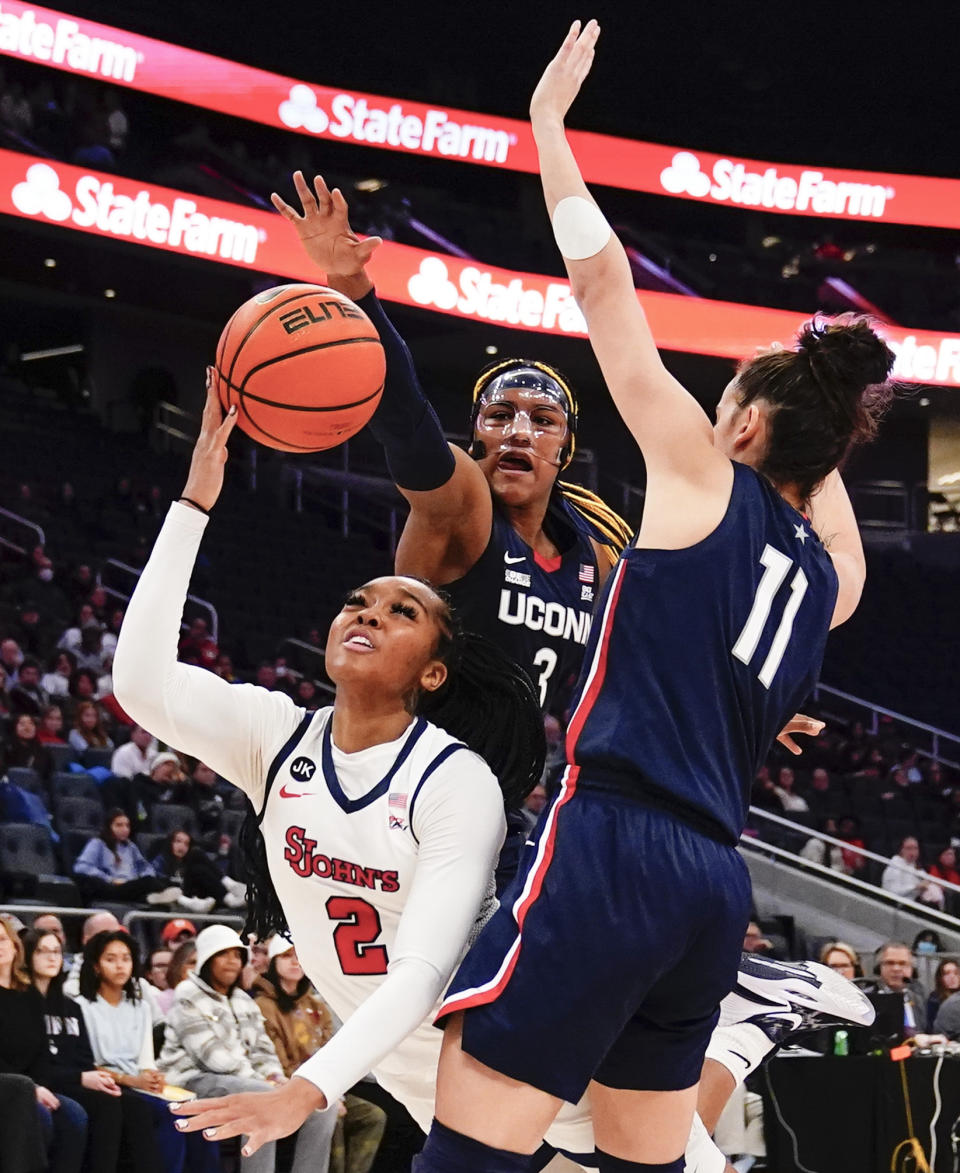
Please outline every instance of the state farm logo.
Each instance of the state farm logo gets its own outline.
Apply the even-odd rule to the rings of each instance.
[[[143,189],[131,196],[116,191],[113,182],[91,174],[82,174],[77,180],[72,194],[61,188],[61,178],[56,168],[46,163],[30,165],[24,180],[12,187],[11,200],[17,210],[26,216],[40,216],[58,223],[70,221],[77,227],[95,230],[107,235],[173,247],[190,253],[250,264],[255,263],[259,246],[266,234],[256,226],[201,212],[196,202],[188,197],[176,197],[170,205],[159,199],[152,199],[149,190]]]
[[[34,10],[28,9],[21,12],[4,11],[0,5],[0,52],[63,67],[74,72],[130,83],[134,82],[137,68],[144,56],[130,45],[85,33],[78,22],[66,17],[57,17],[55,22],[39,18]],[[44,17],[57,15],[41,10]]]
[[[884,185],[828,180],[821,171],[806,169],[791,174],[781,174],[775,166],[769,166],[762,172],[750,172],[744,164],[722,158],[717,160],[710,174],[703,171],[698,157],[693,152],[681,151],[674,154],[670,165],[660,172],[660,182],[663,189],[673,195],[686,195],[750,207],[761,207],[781,211],[792,211],[815,215],[836,215],[877,219],[883,217],[887,202],[895,197],[895,190]]]
[[[334,93],[327,111],[321,104],[317,94],[309,85],[299,83],[291,87],[288,97],[278,105],[278,116],[283,126],[317,135],[328,134],[333,137],[374,145],[384,145],[418,153],[438,154],[445,157],[466,158],[489,163],[506,163],[511,146],[516,145],[517,136],[495,126],[463,123],[453,120],[446,110],[428,108],[423,117],[408,110],[399,101],[386,106],[371,105],[366,98],[344,92]]]
[[[500,322],[532,329],[554,329],[571,334],[586,335],[586,323],[566,283],[547,282],[544,289],[527,287],[522,277],[516,276],[506,284],[495,281],[491,273],[470,265],[464,266],[457,281],[451,278],[447,263],[437,256],[423,258],[417,272],[410,277],[407,288],[411,299],[418,305],[450,311],[492,322]]]

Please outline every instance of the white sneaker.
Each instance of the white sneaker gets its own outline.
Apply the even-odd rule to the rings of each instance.
[[[182,908],[195,914],[203,914],[211,912],[215,907],[217,902],[215,897],[209,897],[205,898],[197,897],[190,897],[180,894],[177,902]]]
[[[247,903],[244,888],[244,892],[228,891],[224,898],[223,902],[226,907],[233,908],[245,908]]]
[[[174,886],[170,886],[163,890],[151,893],[146,896],[145,900],[146,904],[155,905],[173,904],[178,902],[182,896],[181,888]]]
[[[774,1045],[782,1045],[794,1034],[840,1023],[868,1026],[874,1022],[875,1009],[864,993],[850,981],[824,965],[813,961],[781,962],[745,953],[741,957],[736,987],[721,1003],[720,1027],[749,1022],[758,1027]]]

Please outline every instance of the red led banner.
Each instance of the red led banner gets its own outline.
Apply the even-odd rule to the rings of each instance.
[[[314,85],[15,0],[0,0],[0,53],[314,137],[531,173],[537,172],[536,153],[528,122]],[[586,179],[592,183],[716,204],[788,214],[954,228],[960,227],[960,180],[762,162],[572,130],[570,137]]]
[[[303,255],[295,233],[279,215],[123,178],[0,150],[0,213],[262,272],[288,279],[315,281],[323,278]],[[475,321],[536,332],[586,337],[585,322],[566,282],[546,276],[506,270],[385,241],[376,252],[371,269],[383,299]],[[787,340],[806,318],[794,312],[657,293],[645,293],[640,297],[659,347],[664,349],[737,359],[774,340]],[[960,337],[884,326],[883,332],[898,353],[897,376],[904,380],[960,387]]]

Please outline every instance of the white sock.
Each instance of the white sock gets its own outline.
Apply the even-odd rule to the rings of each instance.
[[[730,1071],[738,1086],[757,1068],[775,1046],[759,1027],[749,1023],[739,1023],[729,1026],[717,1027],[712,1034],[705,1057],[720,1063]]]

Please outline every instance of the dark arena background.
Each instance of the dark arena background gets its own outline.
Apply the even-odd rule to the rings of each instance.
[[[820,685],[805,708],[827,724],[797,759],[778,746],[756,779],[742,851],[752,874],[755,909],[744,948],[788,960],[818,959],[831,941],[852,945],[858,982],[898,1005],[876,1028],[824,1029],[768,1061],[731,1100],[715,1139],[737,1169],[808,1173],[956,1172],[960,1147],[960,968],[960,726],[960,95],[956,6],[598,4],[591,10],[527,3],[345,5],[75,0],[64,10],[0,0],[0,818],[0,902],[25,927],[46,910],[60,916],[72,954],[91,911],[75,882],[74,863],[137,778],[115,772],[115,751],[131,740],[131,722],[113,697],[109,666],[124,608],[170,503],[182,491],[214,349],[224,321],[247,298],[278,283],[321,280],[269,199],[274,190],[291,200],[294,169],[343,189],[355,232],[384,237],[370,271],[451,439],[466,442],[473,380],[489,360],[521,355],[558,365],[580,391],[581,423],[572,474],[635,524],[643,511],[644,464],[607,395],[549,230],[526,113],[531,90],[573,17],[598,17],[603,30],[592,72],[567,120],[586,181],[623,242],[665,364],[711,414],[738,358],[790,335],[815,313],[867,312],[896,351],[901,393],[874,445],[853,455],[844,471],[867,551],[868,582],[857,614],[830,636]],[[180,655],[223,676],[290,691],[308,709],[330,701],[323,651],[326,630],[347,587],[389,571],[406,510],[368,433],[321,454],[294,456],[257,446],[238,431],[192,585]],[[233,790],[190,759],[174,760],[162,794],[132,830],[148,861],[182,825],[218,874],[234,878],[240,813]],[[177,941],[167,922],[242,924],[232,887],[172,904],[106,904],[146,950]],[[370,1084],[390,1115],[374,1170],[406,1173],[419,1135],[402,1110]],[[21,716],[33,716],[44,746],[24,746]],[[548,718],[554,764],[564,713]],[[95,737],[82,733],[82,707],[97,713]],[[224,1144],[222,1168],[240,1168],[238,1155]],[[901,942],[910,965],[889,965]]]

